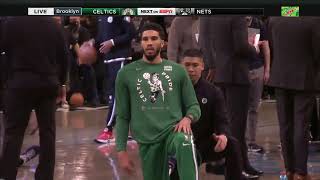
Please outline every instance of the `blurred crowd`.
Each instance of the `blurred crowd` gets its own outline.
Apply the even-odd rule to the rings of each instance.
[[[94,107],[107,104],[109,94],[112,83],[108,83],[109,76],[113,68],[113,64],[105,64],[104,60],[119,58],[132,57],[132,62],[142,58],[143,53],[139,43],[139,29],[147,22],[153,22],[161,25],[165,30],[165,43],[164,47],[161,51],[161,56],[166,59],[172,60],[177,62],[184,50],[192,48],[199,48],[198,44],[191,34],[189,28],[193,30],[199,30],[199,22],[197,17],[178,17],[170,16],[162,17],[150,16],[120,17],[129,22],[126,26],[133,26],[135,31],[120,32],[121,36],[129,36],[125,38],[131,42],[129,46],[125,47],[118,46],[112,47],[115,55],[109,55],[113,53],[104,53],[99,50],[104,40],[101,34],[106,33],[106,25],[101,23],[101,19],[106,19],[106,21],[114,21],[106,16],[101,17],[93,16],[71,16],[69,17],[54,17],[58,24],[64,29],[65,35],[65,41],[68,46],[70,63],[69,65],[68,82],[66,86],[67,94],[61,105],[64,108],[69,108],[69,99],[73,93],[80,92],[84,97],[84,105]],[[79,59],[79,50],[83,43],[90,40],[94,40],[95,46],[98,55],[96,60],[89,63],[83,62]],[[273,89],[265,85],[262,97],[265,99],[271,99],[274,95]],[[214,70],[214,66],[210,65],[210,60],[206,60],[206,75],[209,71],[209,79],[212,81],[214,77],[214,71],[210,71],[210,69]],[[256,26],[261,27],[265,26],[267,18],[261,17],[255,17],[254,22]],[[115,23],[112,31],[117,31],[117,26],[123,26],[119,23]],[[127,48],[129,52],[119,53],[117,49],[124,49]]]

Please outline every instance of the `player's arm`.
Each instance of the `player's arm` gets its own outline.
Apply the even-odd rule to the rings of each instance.
[[[113,46],[116,46],[124,44],[130,44],[132,40],[135,36],[136,35],[136,31],[134,26],[133,23],[131,23],[123,19],[121,24],[121,28],[124,29],[124,33],[122,35],[114,37],[113,42]]]
[[[214,24],[212,24],[211,19],[210,17],[201,17],[200,20],[200,32],[199,43],[204,56],[205,67],[211,69],[211,70],[214,69],[215,55],[215,50],[213,40],[214,32],[213,34],[210,30],[211,26],[214,26]]]
[[[131,118],[130,99],[129,92],[128,88],[126,84],[126,78],[124,74],[124,71],[120,70],[116,79],[115,90],[116,102],[116,111],[117,115],[116,124],[116,148],[118,152],[122,151],[126,151],[127,140],[129,128],[129,122]]]
[[[159,84],[161,92],[165,92],[163,88],[161,81]]]
[[[181,82],[181,88],[182,108],[185,113],[185,115],[178,123],[175,127],[174,131],[177,132],[181,132],[181,131],[187,134],[191,134],[192,132],[191,127],[191,123],[195,122],[199,120],[201,114],[200,107],[198,103],[192,83],[185,69],[180,70],[182,78],[181,78],[180,84]]]
[[[176,31],[182,27],[176,27],[178,19],[176,17],[172,22],[169,33],[168,34],[168,44],[167,53],[168,59],[173,61],[178,62],[178,54],[180,41],[182,38],[182,33],[180,33]]]
[[[192,123],[198,121],[200,117],[201,113],[200,107],[195,94],[194,88],[190,79],[186,71],[183,68],[182,90],[182,96],[183,104],[186,114],[184,115],[192,121]]]
[[[64,38],[63,31],[60,29],[58,29],[58,31],[56,41],[57,58],[56,59],[57,61],[59,81],[61,85],[66,85],[68,67],[69,63],[67,62],[69,61],[68,57],[68,48]]]
[[[116,149],[118,153],[119,166],[127,172],[127,173],[132,174],[135,172],[134,163],[130,159],[128,154],[126,150],[128,136],[129,126],[129,122],[131,118],[130,101],[129,91],[127,86],[125,77],[124,72],[120,70],[116,79],[116,88],[115,86],[116,105],[117,117],[116,122],[117,120],[116,127]]]
[[[245,18],[241,17],[236,17],[232,19],[232,31],[233,43],[236,55],[247,57],[249,56],[253,56],[257,54],[256,48],[254,46],[249,44],[248,39],[248,31],[246,22]]]
[[[212,117],[215,122],[214,124],[216,125],[215,133],[219,135],[222,134],[226,135],[230,135],[230,123],[227,117],[227,111],[224,97],[222,92],[219,88],[215,88],[211,93],[211,96],[212,94],[214,101],[213,100],[214,104],[212,107],[214,107],[213,111],[212,111],[208,113],[213,113],[211,117]]]
[[[262,51],[264,55],[264,83],[266,84],[268,82],[270,75],[270,63],[271,59],[270,61],[271,56],[270,53],[270,49],[268,40],[264,40],[264,42],[263,40],[261,44],[262,48]]]

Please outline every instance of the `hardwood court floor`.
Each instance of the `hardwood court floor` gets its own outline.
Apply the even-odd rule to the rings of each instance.
[[[55,179],[60,180],[142,180],[137,144],[133,142],[128,143],[128,149],[130,156],[134,161],[136,166],[136,176],[128,176],[118,168],[114,145],[113,143],[104,145],[96,144],[93,140],[104,126],[104,120],[107,113],[107,109],[103,109],[97,110],[91,109],[89,110],[64,112],[64,111],[57,112],[57,123],[56,160]],[[278,147],[279,141],[278,123],[276,118],[275,103],[263,103],[260,110],[257,136],[257,140],[260,145],[263,145],[266,150],[266,154],[250,154],[250,160],[254,166],[264,171],[265,173],[261,180],[279,180],[279,172],[284,168],[281,159]],[[311,148],[308,163],[309,170],[314,179],[320,179],[320,153],[316,152],[319,148]],[[35,169],[38,160],[37,158],[29,162],[19,169],[18,180],[29,180],[33,179]],[[38,144],[38,134],[31,136],[26,134],[23,149],[24,151],[29,145]],[[210,180],[208,179],[221,180],[225,177],[209,174],[200,173],[200,180]]]

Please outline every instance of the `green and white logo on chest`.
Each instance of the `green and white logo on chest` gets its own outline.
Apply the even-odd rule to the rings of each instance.
[[[169,92],[173,90],[173,85],[171,77],[165,72],[157,73],[159,72],[143,72],[142,74],[138,76],[136,86],[137,92],[139,97],[143,102],[147,102],[148,101],[152,103],[159,101],[159,99],[163,102],[165,102],[166,97]]]

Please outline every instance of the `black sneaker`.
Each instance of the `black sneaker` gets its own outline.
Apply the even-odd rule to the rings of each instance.
[[[254,168],[250,165],[244,168],[244,172],[248,173],[247,174],[260,176],[264,174],[264,172],[260,170]]]
[[[206,166],[206,172],[209,173],[219,175],[224,175],[225,173],[225,165],[223,164],[213,164],[207,163]]]
[[[251,143],[249,144],[248,145],[248,152],[260,153],[264,153],[264,148],[263,147],[258,145],[255,143]]]
[[[254,175],[246,173],[248,172],[243,171],[242,174],[242,180],[257,179],[259,178],[259,175]]]

